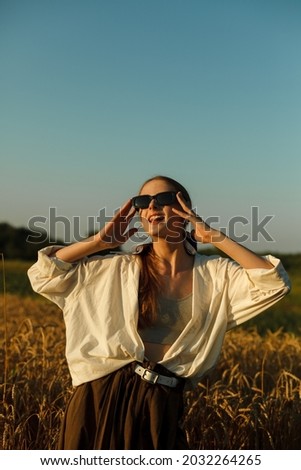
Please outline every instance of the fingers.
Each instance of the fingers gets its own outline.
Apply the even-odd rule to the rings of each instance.
[[[112,243],[117,246],[122,244],[126,242],[133,234],[137,232],[137,228],[130,228],[128,231],[127,229],[131,221],[135,215],[136,211],[132,205],[131,200],[128,200],[115,214],[111,220],[107,223],[104,229],[104,237],[106,241]]]
[[[178,192],[177,194],[177,198],[179,203],[184,211],[184,212],[190,216],[196,216],[196,214],[195,213],[187,203],[187,202],[184,198],[181,192]]]
[[[134,215],[135,214],[135,210],[132,206],[131,200],[130,199],[117,211],[112,220],[121,216],[122,217],[126,217],[130,215]]]
[[[133,219],[132,218],[136,215],[136,211],[134,207],[131,207],[131,208],[128,214],[127,218],[129,221]]]
[[[136,211],[135,210],[132,206],[131,204],[131,200],[128,200],[115,214],[112,218],[108,224],[109,226],[117,224],[121,224],[127,226],[135,215]]]
[[[186,211],[182,211],[178,209],[174,208],[172,208],[172,211],[179,216],[189,221],[192,221],[197,218],[197,216],[194,212],[194,211],[189,208],[188,207]]]
[[[124,241],[124,242],[128,240],[130,238],[136,233],[137,233],[138,229],[136,228],[132,228],[130,229],[123,235]]]
[[[187,220],[190,220],[192,217],[193,216],[187,213],[188,212],[181,211],[175,208],[172,208],[172,211],[179,216]]]
[[[173,211],[182,217],[192,222],[201,221],[203,222],[202,218],[197,214],[195,212],[192,208],[188,206],[181,192],[180,192],[178,193],[177,194],[177,198],[183,210],[184,211],[179,211],[178,209],[172,208]]]
[[[187,203],[184,198],[181,192],[180,191],[176,194],[177,198],[177,199],[181,206],[185,211],[189,211],[190,208],[188,207]]]

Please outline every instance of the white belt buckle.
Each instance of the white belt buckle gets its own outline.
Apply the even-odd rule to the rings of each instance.
[[[141,377],[144,381],[149,382],[153,384],[155,384],[158,380],[160,375],[153,371],[148,369],[144,369],[142,374]]]
[[[157,372],[150,369],[145,368],[137,364],[135,368],[135,373],[137,373],[141,378],[143,380],[147,382],[152,384],[156,384],[156,383],[174,388],[175,387],[176,387],[179,382],[178,378],[173,377],[169,377],[162,375],[158,374]]]

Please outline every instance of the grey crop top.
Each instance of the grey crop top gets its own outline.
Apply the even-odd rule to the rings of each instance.
[[[158,304],[158,314],[156,322],[152,326],[140,328],[137,330],[143,342],[163,344],[172,344],[177,338],[190,320],[192,315],[192,294],[189,295],[181,299],[171,299],[163,297],[159,297]]]

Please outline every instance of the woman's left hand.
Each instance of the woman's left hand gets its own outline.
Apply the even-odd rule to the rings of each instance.
[[[182,210],[172,207],[172,211],[179,216],[190,222],[194,228],[192,231],[191,235],[197,242],[204,243],[210,243],[225,253],[229,257],[246,269],[256,269],[260,268],[265,269],[269,269],[273,268],[273,264],[263,257],[256,254],[249,249],[241,245],[227,236],[222,232],[212,228],[202,220],[202,218],[193,211],[187,204],[181,193],[177,193],[177,198]]]
[[[203,221],[203,219],[192,210],[187,204],[181,192],[177,192],[177,198],[182,210],[177,209],[173,207],[173,212],[186,220],[192,224],[193,228],[191,235],[197,242],[202,243],[211,243],[214,241],[221,241],[221,237],[225,237],[225,235],[218,231],[213,229]]]

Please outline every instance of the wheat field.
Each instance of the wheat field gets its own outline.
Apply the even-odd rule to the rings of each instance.
[[[301,449],[301,337],[280,330],[260,336],[255,329],[249,331],[237,329],[228,333],[217,368],[194,389],[185,393],[185,411],[183,423],[191,449]],[[1,309],[5,318],[1,325],[1,372],[0,449],[55,449],[60,423],[65,405],[70,395],[72,388],[64,354],[65,344],[65,334],[61,311],[55,305],[41,298],[9,294],[0,297]]]

